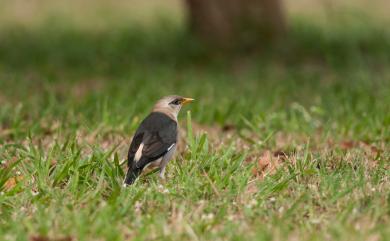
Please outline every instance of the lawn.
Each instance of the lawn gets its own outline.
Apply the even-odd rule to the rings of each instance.
[[[0,27],[0,240],[66,241],[71,240],[385,240],[390,240],[390,31],[374,21],[358,17],[347,18],[343,16],[326,26],[297,17],[291,17],[289,39],[265,49],[258,55],[248,53],[229,60],[223,56],[212,55],[189,35],[181,24],[165,16],[147,26],[130,22],[101,25],[95,28],[56,18],[36,23],[32,27],[8,22]],[[175,159],[168,164],[165,182],[154,173],[143,175],[132,187],[122,188],[126,156],[132,135],[157,99],[167,94],[179,94],[197,99],[194,103],[184,108],[179,117],[181,126],[180,147]]]

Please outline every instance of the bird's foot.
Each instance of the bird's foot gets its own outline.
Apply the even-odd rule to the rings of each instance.
[[[166,183],[166,179],[164,173],[160,173],[159,175],[159,179],[160,183],[165,184]]]

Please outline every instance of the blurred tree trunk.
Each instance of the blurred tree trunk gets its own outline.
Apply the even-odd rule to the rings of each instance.
[[[211,45],[223,48],[230,48],[234,47],[245,48],[252,48],[263,43],[272,41],[282,36],[286,30],[286,25],[281,0],[186,0],[189,14],[189,21],[192,32],[205,42]]]

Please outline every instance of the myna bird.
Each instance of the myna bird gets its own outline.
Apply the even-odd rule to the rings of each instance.
[[[159,175],[163,180],[166,165],[174,155],[178,138],[178,127],[177,116],[182,106],[193,101],[193,99],[174,95],[164,97],[156,103],[151,113],[142,121],[133,138],[128,153],[128,170],[124,182],[125,186],[133,184],[136,179],[142,172],[144,168],[150,165],[159,167],[160,171]]]

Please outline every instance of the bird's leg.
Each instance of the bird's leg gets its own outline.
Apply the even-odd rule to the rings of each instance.
[[[165,171],[166,165],[165,165],[161,167],[160,166],[160,170],[159,175],[160,179],[164,180],[165,178]]]
[[[168,163],[172,158],[174,154],[176,149],[176,145],[172,145],[169,151],[164,156],[161,161],[160,166],[159,164],[160,170],[159,176],[163,181],[165,178],[165,170],[166,166]]]
[[[159,177],[163,180],[165,179],[165,173],[166,165],[168,164],[170,157],[171,156],[164,156],[164,157],[161,162],[159,167],[160,167]]]

